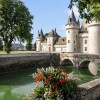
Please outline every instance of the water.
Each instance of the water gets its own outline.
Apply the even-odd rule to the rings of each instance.
[[[34,69],[30,69],[22,71],[12,73],[2,74],[0,76],[0,100],[22,100],[23,96],[27,95],[31,89],[35,87],[36,84],[35,83],[32,77],[32,73],[36,72],[36,70]],[[95,77],[89,73],[90,72],[86,69],[81,69],[79,74],[74,74],[80,78],[80,83],[92,80],[96,78],[99,78],[100,76],[95,76]],[[72,71],[72,66],[64,66],[64,68],[63,66],[64,70],[68,72],[69,73],[73,72]]]
[[[36,71],[33,69],[30,69],[26,70],[17,72],[4,74],[0,75],[0,100],[22,100],[22,97],[29,93],[30,89],[32,89],[35,85],[35,83],[32,77],[32,73]]]

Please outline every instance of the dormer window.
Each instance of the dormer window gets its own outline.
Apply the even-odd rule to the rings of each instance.
[[[39,38],[41,36],[39,33]]]
[[[72,19],[70,17],[70,22],[72,22]]]

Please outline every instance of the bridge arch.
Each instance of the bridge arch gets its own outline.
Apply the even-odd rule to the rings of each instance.
[[[73,67],[73,61],[67,58],[65,58],[61,61],[60,65],[72,65]]]
[[[81,60],[79,63],[79,68],[83,67],[87,67],[88,69],[88,66],[91,61],[92,60],[86,59],[85,60]]]
[[[85,67],[86,68],[87,67],[88,69],[88,66],[91,61],[89,60],[84,60],[83,62],[82,60],[79,66],[80,68]]]

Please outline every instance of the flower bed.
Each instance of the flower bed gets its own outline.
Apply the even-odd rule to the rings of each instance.
[[[37,73],[34,73],[33,76],[34,80],[35,78],[36,84],[37,85],[34,90],[31,91],[26,99],[29,100],[80,100],[80,95],[77,94],[79,94],[77,90],[78,90],[78,89],[77,85],[76,80],[73,80],[68,77],[68,73],[66,73],[63,69],[62,71],[61,67],[57,68],[50,67],[45,69],[44,68],[38,69],[37,68]],[[38,86],[38,83],[41,82],[44,84],[42,86]]]

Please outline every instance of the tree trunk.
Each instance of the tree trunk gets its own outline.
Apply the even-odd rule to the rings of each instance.
[[[4,49],[7,54],[10,54],[11,50],[11,48],[12,44],[10,43],[8,43],[4,42]]]

